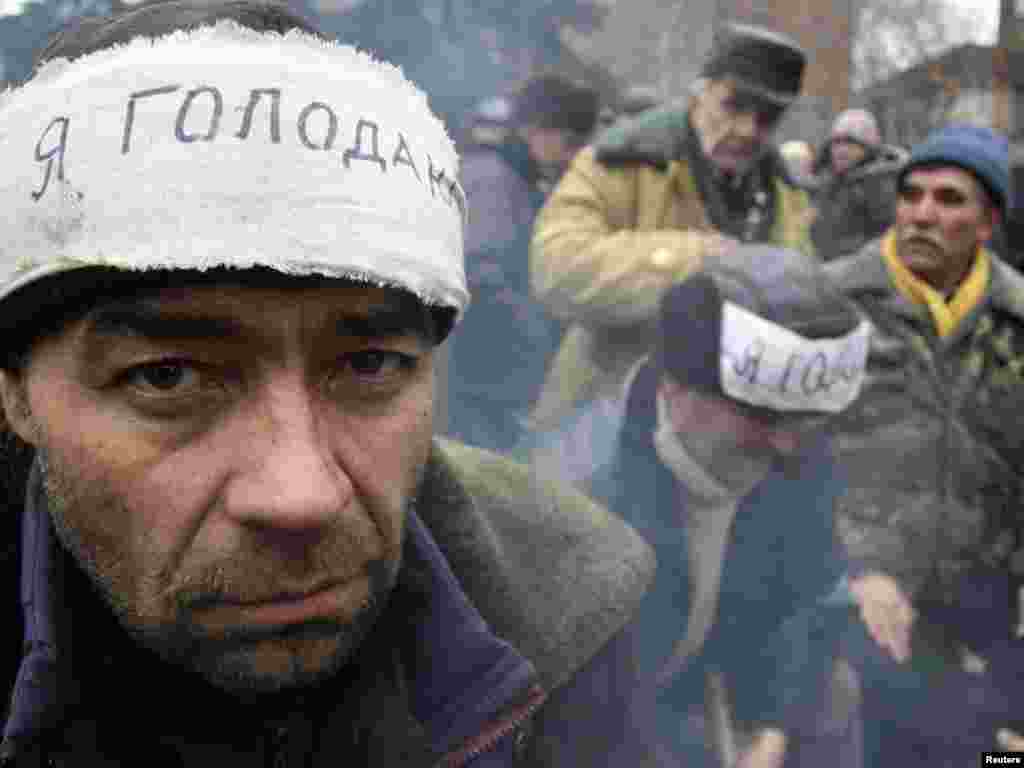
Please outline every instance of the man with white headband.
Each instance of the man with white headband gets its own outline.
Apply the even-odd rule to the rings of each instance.
[[[454,148],[423,95],[395,68],[323,38],[306,22],[273,3],[185,0],[149,5],[77,26],[54,39],[31,81],[0,96],[0,206],[0,320],[5,332],[0,391],[7,429],[4,572],[2,765],[461,766],[642,765],[643,732],[626,718],[634,707],[629,620],[652,574],[651,552],[631,530],[582,497],[550,487],[531,497],[532,478],[519,466],[432,437],[433,354],[467,304],[462,257],[465,209]]]
[[[844,690],[833,673],[836,647],[849,618],[848,600],[830,612],[825,604],[840,584],[846,562],[834,531],[833,502],[842,488],[823,435],[828,420],[858,397],[867,355],[868,329],[852,305],[822,283],[819,265],[796,252],[769,246],[741,246],[724,265],[710,267],[668,290],[659,305],[657,342],[651,359],[634,372],[607,495],[610,508],[626,517],[655,548],[658,570],[655,585],[645,598],[640,616],[643,658],[659,687],[657,717],[659,737],[682,765],[778,766],[794,751],[793,765],[833,763],[851,750],[852,710],[840,711]],[[840,724],[828,738],[820,712]],[[718,754],[713,758],[704,752],[710,742]],[[705,733],[692,725],[704,721]]]

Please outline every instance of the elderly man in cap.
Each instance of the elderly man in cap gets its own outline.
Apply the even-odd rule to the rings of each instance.
[[[823,146],[816,161],[814,170],[819,188],[815,200],[819,213],[810,229],[818,257],[827,261],[855,253],[866,243],[884,233],[892,223],[896,191],[896,176],[906,158],[906,152],[898,147],[882,143],[876,119],[865,109],[851,109],[841,113],[834,122],[829,140]]]
[[[846,565],[834,528],[833,505],[843,487],[823,434],[827,421],[858,397],[867,353],[868,329],[853,305],[823,283],[819,264],[798,253],[769,246],[742,246],[723,264],[710,267],[668,290],[660,304],[658,337],[651,360],[642,364],[632,377],[625,420],[604,496],[654,546],[659,563],[655,585],[645,598],[641,614],[642,655],[659,684],[657,716],[659,737],[682,765],[708,765],[704,744],[714,744],[721,765],[779,766],[790,751],[793,765],[835,763],[854,748],[852,707],[843,714],[832,707],[830,684],[839,639],[848,621],[845,607],[829,610],[828,599],[836,590]],[[827,711],[837,724],[827,739],[818,712]]]
[[[537,297],[569,326],[532,417],[540,433],[565,430],[584,405],[604,397],[618,398],[627,371],[647,352],[652,341],[658,298],[668,287],[698,268],[705,256],[719,256],[745,241],[769,241],[809,252],[808,195],[791,184],[770,138],[785,109],[798,97],[806,54],[788,38],[762,28],[727,24],[714,44],[687,107],[672,105],[650,110],[607,131],[593,146],[581,152],[538,216],[531,248],[531,281]]]
[[[1024,443],[1024,279],[985,247],[1006,209],[1009,187],[1007,139],[985,128],[950,123],[913,148],[899,179],[894,224],[887,234],[849,258],[825,266],[841,291],[857,303],[873,325],[867,384],[858,404],[837,421],[836,448],[851,483],[838,508],[847,546],[858,566],[850,586],[869,633],[855,644],[869,657],[863,668],[868,759],[893,766],[903,758],[963,765],[996,746],[996,733],[1024,711],[1020,685],[1024,558],[1021,516]]]
[[[422,94],[393,67],[325,38],[281,4],[173,0],[85,21],[55,38],[34,78],[0,97],[0,206],[0,321],[4,334],[0,395],[6,427],[2,648],[3,766],[588,766],[644,764],[643,730],[626,718],[634,709],[629,620],[653,569],[648,548],[628,527],[580,496],[550,488],[533,498],[525,469],[459,445],[432,440],[433,355],[467,303],[462,261],[464,206],[453,145]]]

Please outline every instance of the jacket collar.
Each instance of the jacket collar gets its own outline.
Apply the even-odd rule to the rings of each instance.
[[[415,512],[409,512],[403,556],[403,574],[412,575],[425,599],[425,609],[401,639],[415,663],[408,665],[407,691],[410,716],[423,727],[425,740],[433,753],[444,754],[477,734],[504,709],[523,700],[528,691],[537,700],[536,673],[532,665],[507,642],[494,634],[467,596],[432,535]],[[9,716],[4,728],[3,756],[46,737],[47,731],[59,725],[68,705],[79,697],[68,663],[70,631],[51,608],[65,604],[69,558],[55,540],[37,468],[33,467],[25,509],[21,516],[22,556],[21,600],[24,613],[24,654],[13,694]],[[133,658],[131,664],[167,666],[131,651],[133,644],[95,597],[86,610],[105,611],[104,631],[115,633]],[[123,656],[118,661],[119,678],[143,679],[143,675],[126,675]],[[162,676],[171,670],[152,668]],[[210,689],[211,698],[224,696]],[[78,572],[76,585],[86,578]],[[75,592],[76,603],[84,594]],[[125,681],[126,688],[139,684]]]
[[[894,286],[882,256],[881,239],[877,239],[849,257],[827,263],[824,268],[841,292],[856,300],[872,298],[894,314],[916,322],[930,321],[925,310],[906,299]],[[971,315],[976,317],[979,311],[987,306],[1008,314],[1024,323],[1024,277],[991,252],[991,271],[988,294]],[[971,326],[969,318],[962,326]],[[955,333],[951,339],[959,337],[960,333]]]
[[[639,163],[651,165],[661,170],[666,170],[671,162],[677,160],[687,161],[691,152],[703,152],[692,135],[688,112],[677,104],[644,111],[639,117],[616,122],[595,141],[595,157],[604,165],[612,166]],[[766,145],[754,171],[761,173],[767,178],[781,179],[787,186],[799,186],[789,172],[788,167],[774,146]]]

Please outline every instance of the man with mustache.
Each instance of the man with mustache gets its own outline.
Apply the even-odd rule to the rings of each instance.
[[[849,489],[839,504],[840,523],[857,569],[849,585],[869,636],[855,637],[851,653],[862,662],[867,760],[871,764],[896,765],[902,758],[963,765],[984,750],[997,749],[997,731],[1020,723],[1020,637],[1024,557],[1021,518],[1024,441],[1024,279],[985,247],[1005,213],[1009,189],[1007,139],[985,128],[950,123],[916,146],[899,174],[894,227],[852,257],[826,265],[841,291],[856,301],[873,325],[867,384],[860,401],[837,422],[837,455],[849,479]]]
[[[3,693],[1,763],[6,766],[535,766],[644,764],[645,738],[636,724],[629,621],[654,568],[648,547],[627,527],[579,495],[535,486],[524,468],[432,436],[434,353],[467,306],[462,239],[466,212],[453,144],[422,93],[395,68],[326,38],[310,23],[275,2],[172,0],[83,21],[53,38],[33,79],[0,97],[1,199],[6,218],[0,236],[0,393],[5,429],[0,688]]]
[[[700,267],[703,258],[725,255],[740,242],[771,242],[810,253],[808,198],[790,179],[770,139],[784,112],[797,99],[807,56],[791,39],[761,27],[732,24],[724,25],[708,55],[688,105],[672,104],[646,111],[633,120],[617,123],[590,147],[579,153],[537,218],[531,249],[531,279],[534,291],[551,312],[569,326],[532,416],[538,431],[560,433],[591,401],[620,397],[626,373],[650,348],[658,299],[666,289]]]

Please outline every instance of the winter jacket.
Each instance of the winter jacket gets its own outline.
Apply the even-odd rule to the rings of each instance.
[[[540,301],[569,327],[550,370],[533,417],[540,429],[553,429],[570,416],[575,408],[600,396],[619,397],[627,371],[649,350],[658,299],[665,289],[698,268],[714,228],[701,186],[710,181],[693,169],[694,158],[705,163],[692,136],[686,112],[675,108],[653,109],[634,119],[612,126],[592,148],[581,150],[537,217],[531,246],[530,263],[532,287]],[[770,200],[762,239],[811,252],[807,227],[808,195],[787,181],[781,159],[773,152],[766,154],[756,171]]]
[[[882,570],[896,578],[917,601],[944,603],[954,599],[960,578],[975,564],[1007,568],[1021,544],[1022,477],[1024,473],[1024,277],[993,256],[989,284],[984,297],[946,338],[939,338],[927,309],[910,302],[895,288],[881,254],[881,241],[874,241],[852,257],[825,265],[830,277],[863,310],[873,326],[866,382],[859,401],[835,422],[837,454],[851,480],[838,508],[850,554],[869,568]]]
[[[557,340],[556,323],[530,294],[528,272],[528,247],[534,219],[544,199],[538,185],[540,172],[522,139],[511,138],[496,146],[477,146],[467,151],[463,158],[460,177],[470,209],[466,231],[466,269],[473,300],[448,343],[449,353],[447,395],[448,434],[462,441],[494,451],[507,452],[517,443],[528,411],[536,399]]]
[[[833,507],[843,482],[824,444],[807,449],[798,469],[773,469],[739,505],[726,538],[715,618],[701,648],[684,669],[657,697],[658,737],[675,751],[685,749],[677,740],[686,716],[703,712],[706,673],[716,670],[725,676],[736,723],[745,733],[759,727],[778,727],[792,735],[810,727],[821,705],[831,664],[850,615],[846,605],[830,610],[825,601],[836,589],[847,566],[834,528]],[[654,549],[659,563],[654,587],[645,595],[639,617],[640,644],[647,672],[653,673],[663,665],[686,632],[698,577],[686,554],[692,526],[687,517],[686,499],[671,471],[660,460],[654,447],[656,371],[646,364],[630,387],[626,418],[608,486],[603,489],[610,509],[634,525]]]
[[[17,678],[5,717],[2,765],[177,766],[323,766],[332,765],[475,766],[644,765],[648,739],[633,718],[639,716],[629,620],[652,574],[651,553],[636,534],[585,498],[548,488],[530,503],[531,479],[522,467],[454,443],[436,443],[413,514],[409,514],[399,585],[354,660],[325,682],[302,690],[240,700],[213,688],[192,673],[163,662],[134,642],[96,595],[89,580],[55,541],[38,476],[31,481],[24,513],[4,516],[10,537],[23,543],[3,560],[9,598],[5,634],[26,640],[11,644],[3,667],[5,683]]]
[[[898,172],[907,159],[907,152],[898,147],[887,145],[866,148],[868,153],[858,165],[841,174],[830,172],[830,141],[823,149],[817,166],[822,169],[819,176],[817,193],[814,200],[818,212],[811,226],[811,234],[817,255],[826,262],[852,254],[887,230],[893,221],[897,191],[896,186]]]

